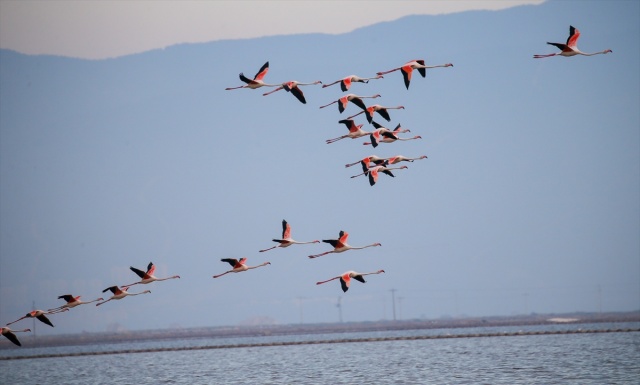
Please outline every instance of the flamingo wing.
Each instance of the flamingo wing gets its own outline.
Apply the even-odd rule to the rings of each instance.
[[[287,220],[283,220],[282,223],[283,230],[282,231],[282,237],[283,239],[287,239],[291,237],[291,230],[290,225],[285,221]]]
[[[130,270],[131,270],[142,279],[144,279],[146,275],[147,274],[143,271],[134,267],[130,266]]]
[[[409,89],[410,81],[411,81],[413,68],[409,65],[401,67],[405,85],[407,89]]]
[[[383,172],[383,173],[392,177],[396,177],[395,176],[391,171],[387,169],[380,170]]]
[[[368,176],[370,185],[371,186],[375,185],[375,184],[377,181],[378,177],[378,173],[377,169],[374,169],[370,171]]]
[[[366,110],[367,107],[366,106],[362,100],[363,99],[357,98],[359,97],[355,97],[351,99],[351,102],[357,106],[364,110]]]
[[[232,267],[236,268],[234,267],[239,264],[239,261],[237,259],[233,258],[225,258],[220,260],[223,262],[229,263]]]
[[[145,273],[149,276],[153,275],[155,271],[155,265],[151,262],[150,262],[147,267],[147,272]]]
[[[107,288],[102,291],[103,293],[107,291],[111,291],[114,294],[118,294],[119,291],[120,293],[120,289],[116,286],[112,286]]]
[[[36,317],[39,321],[40,321],[53,327],[54,326],[48,318],[43,314],[40,315]]]
[[[388,113],[387,109],[383,108],[377,110],[377,113],[382,116],[385,120],[390,121],[390,116]]]
[[[352,83],[352,81],[351,77],[347,77],[342,80],[340,84],[341,84],[341,90],[344,92],[348,91]]]
[[[340,278],[341,285],[343,292],[345,292],[349,289],[350,283],[350,276],[348,273],[343,275]]]
[[[579,30],[572,26],[570,26],[570,34],[568,38],[567,37],[566,46],[571,47],[575,48],[577,46],[577,42],[580,35],[580,34]]]
[[[13,343],[18,346],[21,346],[21,344],[19,340],[17,338],[15,334],[10,331],[7,331],[2,333],[2,335],[3,335]]]
[[[426,76],[426,68],[417,68],[418,71],[423,78],[427,77]],[[425,66],[425,61],[423,60],[416,60],[416,62],[423,66]]]
[[[365,283],[366,283],[366,282],[363,276],[358,274],[359,275],[354,275],[352,278],[360,282]]]
[[[306,100],[302,91],[299,87],[295,86],[287,90],[287,86],[284,86],[285,90],[290,91],[301,103],[306,104]]]
[[[67,303],[72,302],[76,299],[71,295],[69,294],[65,294],[67,295],[62,295],[57,298],[60,299],[64,299]]]
[[[256,75],[255,74],[254,80],[261,80],[264,78],[268,71],[269,67],[269,62],[267,61],[260,69]]]
[[[338,241],[343,245],[345,245],[347,242],[349,234],[348,233],[344,231],[340,231],[339,236],[339,237]]]

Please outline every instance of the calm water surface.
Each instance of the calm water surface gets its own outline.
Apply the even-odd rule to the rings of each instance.
[[[342,343],[161,352],[79,356],[75,357],[40,358],[0,361],[0,384],[513,384],[640,384],[640,332],[625,333],[600,333],[440,339]],[[438,330],[424,330],[246,338],[187,339],[131,343],[0,350],[0,356],[109,351],[158,347],[181,347],[295,341],[443,334],[480,333],[557,328],[578,329],[595,329],[590,325],[559,325],[559,326]],[[639,323],[616,325],[610,328],[639,328]],[[599,329],[609,328],[600,324]]]

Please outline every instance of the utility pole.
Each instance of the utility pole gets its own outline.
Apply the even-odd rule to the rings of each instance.
[[[395,299],[395,295],[396,289],[391,289],[392,297],[393,315],[393,320],[396,321],[396,316]]]
[[[398,319],[402,320],[402,302],[404,298],[405,297],[398,297]]]
[[[32,318],[33,326],[33,337],[35,340],[36,336],[36,321],[35,323],[36,318]],[[35,301],[32,301],[32,310],[36,310],[35,305]]]

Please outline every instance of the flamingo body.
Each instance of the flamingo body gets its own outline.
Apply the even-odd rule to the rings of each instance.
[[[47,314],[53,314],[61,312],[68,311],[68,308],[63,308],[63,309],[51,311],[35,310],[28,313],[24,316],[18,319],[7,324],[7,326],[26,318],[35,318],[44,323],[52,327],[55,327],[46,315]]]

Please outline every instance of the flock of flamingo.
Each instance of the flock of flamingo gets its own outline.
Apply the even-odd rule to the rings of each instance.
[[[391,130],[374,121],[374,113],[387,121],[391,120],[388,110],[405,108],[403,106],[387,107],[376,104],[367,106],[362,99],[375,99],[381,95],[362,96],[347,94],[332,102],[318,108],[324,108],[337,103],[339,113],[343,113],[350,102],[363,110],[338,122],[347,126],[348,134],[325,141],[330,144],[346,138],[354,139],[369,136],[370,141],[362,143],[376,148],[379,143],[389,143],[417,139],[422,137],[399,138],[398,133],[410,132],[399,124]],[[34,310],[0,328],[0,333],[17,346],[22,346],[15,333],[20,332],[30,332],[31,329],[13,330],[8,326],[24,319],[34,318],[52,327],[54,326],[47,315],[66,312],[80,305],[97,302],[95,306],[100,306],[110,301],[150,293],[150,289],[135,293],[129,293],[128,289],[134,285],[181,278],[177,275],[159,279],[154,275],[155,265],[150,262],[145,271],[130,266],[130,268],[141,280],[130,284],[108,287],[101,292],[111,291],[112,295],[109,299],[98,298],[91,301],[81,301],[81,296],[74,296],[70,294],[61,295],[57,298],[67,302],[59,307],[46,310]],[[367,83],[372,80],[382,79],[384,75],[397,71],[402,73],[405,85],[408,91],[414,69],[423,77],[426,77],[426,70],[438,67],[452,67],[451,63],[427,67],[424,60],[412,60],[399,67],[379,72],[375,76],[367,78],[351,75],[321,86],[324,88],[339,84],[343,92],[347,92],[353,83]],[[346,164],[345,168],[361,164],[363,172],[352,177],[367,176],[371,186],[376,184],[379,172],[393,177],[391,170],[406,169],[408,166],[390,167],[401,162],[410,162],[427,158],[426,154],[415,158],[410,158],[400,155],[384,158],[372,155],[352,163]],[[251,80],[240,72],[239,77],[245,84],[241,86],[225,88],[229,90],[246,88],[255,89],[263,87],[275,87],[262,95],[266,96],[281,90],[292,93],[301,103],[306,104],[306,98],[299,86],[323,84],[319,81],[304,83],[293,80],[278,84],[268,84],[263,80],[270,67],[267,61]],[[610,49],[592,53],[583,53],[576,45],[581,32],[571,25],[566,43],[546,43],[558,48],[561,52],[533,55],[536,59],[557,56],[570,57],[578,55],[588,56],[611,53]],[[354,247],[347,243],[349,234],[341,230],[337,239],[321,240],[334,248],[322,253],[308,256],[311,260],[328,254],[381,246],[378,242],[363,246]],[[349,290],[351,279],[366,283],[364,276],[385,273],[383,269],[373,272],[361,273],[351,270],[329,279],[315,283],[319,285],[339,279],[343,292]],[[277,245],[258,251],[264,252],[277,248],[284,248],[296,244],[307,244],[320,243],[319,239],[300,243],[291,237],[291,226],[283,219],[281,239],[272,239]],[[212,277],[218,278],[230,273],[238,273],[269,265],[269,261],[252,267],[246,264],[246,259],[225,258],[220,260],[233,268]],[[363,124],[356,124],[353,118],[365,113],[366,121],[375,128],[371,131],[362,130]]]

